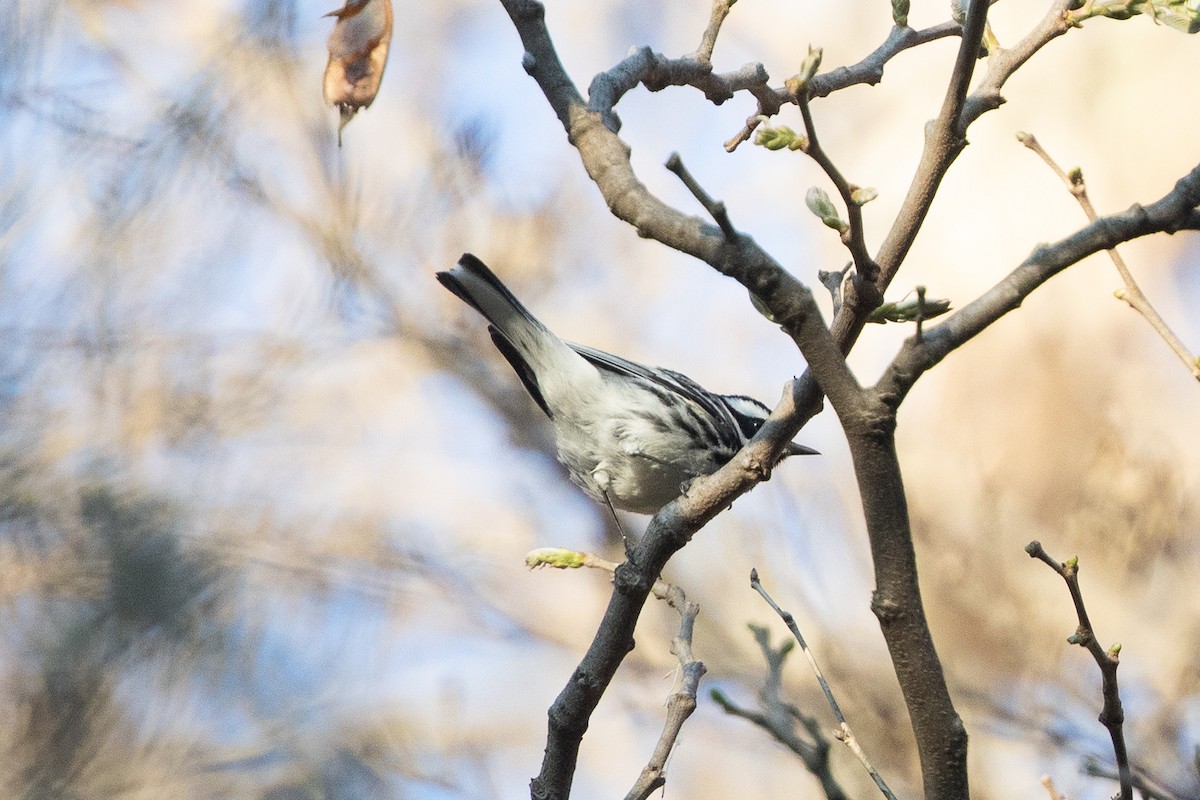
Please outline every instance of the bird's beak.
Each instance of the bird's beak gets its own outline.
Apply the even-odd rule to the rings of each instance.
[[[784,453],[785,456],[804,455],[820,455],[819,451],[790,441]]]

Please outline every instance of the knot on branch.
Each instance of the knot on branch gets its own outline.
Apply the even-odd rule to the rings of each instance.
[[[617,567],[613,577],[614,591],[627,596],[644,596],[649,593],[653,585],[655,578],[645,574],[632,562],[627,561]]]
[[[571,701],[564,701],[561,696],[550,708],[548,712],[549,727],[560,735],[581,739],[588,729],[588,719],[573,712]],[[581,675],[578,671],[572,678],[572,682],[588,693],[589,698],[595,696],[598,691],[594,678],[590,683],[584,683]]]
[[[903,615],[901,606],[894,600],[881,591],[877,590],[872,593],[871,610],[879,620],[882,626],[888,626],[898,621]]]
[[[575,672],[572,678],[572,682],[582,691],[589,694],[596,692],[602,686],[602,682],[597,679],[593,674],[585,670],[580,669]]]
[[[853,415],[853,419],[848,419],[843,423],[847,425],[847,432],[853,435],[875,441],[889,441],[893,436],[897,425],[895,405],[900,401],[898,397],[886,391],[878,389],[865,393],[865,402],[861,403]]]
[[[740,467],[756,482],[764,482],[770,479],[772,471],[772,465],[770,461],[763,458],[757,449],[750,449],[749,452],[744,452],[739,462]]]

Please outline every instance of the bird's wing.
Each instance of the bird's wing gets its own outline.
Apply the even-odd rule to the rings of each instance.
[[[569,346],[585,359],[602,371],[640,378],[691,401],[697,405],[712,418],[720,433],[734,442],[740,441],[738,428],[729,411],[717,398],[687,376],[664,368],[651,369],[643,365],[585,345],[569,342]]]

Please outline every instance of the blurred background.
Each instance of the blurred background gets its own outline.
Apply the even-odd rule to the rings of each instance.
[[[556,466],[547,424],[488,339],[481,319],[432,280],[466,249],[480,255],[559,334],[773,403],[804,362],[729,279],[645,239],[610,216],[537,88],[520,67],[521,45],[499,3],[486,0],[398,1],[390,62],[376,103],[347,126],[342,150],[320,92],[331,3],[302,0],[9,0],[0,7],[0,724],[0,791],[9,798],[521,798],[540,764],[547,709],[589,643],[610,592],[603,572],[526,572],[522,558],[534,546],[566,546],[620,558],[612,523]],[[1101,256],[1070,270],[921,380],[903,407],[899,438],[929,614],[970,737],[974,792],[983,798],[1043,796],[1043,773],[1072,798],[1109,798],[1116,784],[1082,774],[1088,758],[1111,759],[1094,663],[1066,640],[1076,621],[1062,581],[1021,549],[1035,537],[1058,559],[1079,555],[1085,595],[1101,641],[1123,643],[1121,677],[1132,758],[1178,797],[1200,797],[1200,454],[1198,385],[1143,321],[1112,295],[1120,277]],[[681,798],[820,796],[796,757],[706,697],[711,687],[752,708],[766,669],[747,622],[785,631],[746,584],[751,566],[802,625],[869,756],[902,797],[920,793],[908,722],[869,603],[872,575],[850,462],[835,418],[826,410],[799,437],[824,455],[791,461],[697,536],[665,573],[702,607],[693,649],[708,668],[700,702],[668,766],[668,794]],[[1007,85],[1008,104],[978,121],[893,289],[895,300],[919,283],[961,307],[1014,268],[1037,244],[1073,233],[1085,220],[1056,177],[1013,136],[1029,130],[1066,166],[1081,165],[1101,214],[1160,197],[1196,162],[1195,40],[1140,16],[1125,22],[1097,19],[1048,46]],[[675,150],[735,221],[806,282],[848,259],[836,236],[804,209],[805,190],[825,180],[801,154],[721,147],[755,109],[745,96],[713,108],[694,90],[630,93],[618,107],[641,179],[669,204],[702,213],[662,163]],[[867,243],[878,246],[903,196],[958,43],[950,38],[897,56],[879,87],[855,87],[813,106],[823,143],[851,180],[881,193],[866,209]],[[637,645],[600,706],[583,745],[575,797],[622,797],[651,753],[673,683],[675,613],[652,602],[641,619]],[[891,27],[887,3],[746,0],[734,7],[715,50],[719,71],[761,60],[779,85],[815,44],[828,68],[862,59]],[[639,44],[676,56],[693,51],[708,18],[707,0],[549,0],[546,17],[565,65],[581,88]],[[1200,246],[1184,233],[1122,247],[1144,289],[1192,350],[1200,349]],[[911,327],[870,327],[850,359],[862,382],[874,382]],[[1012,44],[1043,15],[1046,2],[1004,0],[991,14],[999,41]],[[834,728],[809,671],[795,658],[784,673],[787,699]],[[857,762],[835,743],[834,773],[857,797],[875,792]],[[946,3],[913,3],[916,28],[945,20]],[[794,108],[778,121],[801,128]]]

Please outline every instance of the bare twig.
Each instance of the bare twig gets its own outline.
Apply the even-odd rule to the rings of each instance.
[[[703,62],[711,62],[712,55],[721,26],[732,7],[733,3],[729,0],[713,0],[709,23],[702,37],[702,42],[693,56],[696,60]]]
[[[1068,638],[1068,643],[1081,645],[1092,655],[1100,670],[1102,677],[1103,707],[1098,720],[1108,731],[1112,740],[1120,787],[1120,800],[1132,800],[1132,783],[1128,755],[1123,734],[1124,715],[1117,680],[1120,645],[1115,645],[1106,651],[1098,642],[1084,604],[1078,578],[1078,560],[1074,557],[1062,564],[1050,557],[1041,544],[1036,540],[1030,542],[1025,548],[1030,557],[1038,559],[1052,568],[1065,582],[1074,604],[1078,620],[1078,626],[1075,634]]]
[[[1200,380],[1200,360],[1173,331],[1149,301],[1116,248],[1111,248],[1107,251],[1126,287],[1113,293],[1143,316],[1151,326],[1188,368],[1195,379]],[[1089,198],[1082,171],[1077,168],[1066,173],[1031,134],[1022,132],[1017,134],[1018,140],[1035,153],[1063,180],[1072,196],[1077,200],[1089,221],[1094,222],[1099,218]]]
[[[650,758],[625,800],[644,800],[665,783],[665,766],[683,725],[695,710],[697,703],[696,697],[699,684],[706,671],[704,664],[693,657],[692,642],[695,620],[700,607],[687,599],[681,588],[658,580],[654,594],[677,610],[680,615],[680,629],[671,644],[671,652],[677,656],[680,666],[676,685],[667,701],[667,713],[662,732]],[[666,593],[659,595],[658,584],[666,585]]]
[[[1077,0],[1055,0],[1045,15],[1029,33],[1009,49],[997,49],[989,54],[986,73],[964,105],[960,119],[960,128],[964,132],[975,119],[987,112],[999,107],[1005,101],[999,92],[1012,74],[1049,42],[1072,29],[1068,16],[1073,5],[1077,5]]]
[[[738,234],[729,217],[727,209],[723,201],[714,201],[710,195],[702,188],[683,163],[681,158],[677,152],[672,152],[665,164],[666,168],[677,176],[718,224],[727,240],[731,242],[736,241]],[[717,0],[718,4],[725,0]]]
[[[837,738],[849,747],[866,769],[883,795],[890,800],[896,800],[895,796],[869,760],[854,736],[825,678],[801,633],[792,614],[780,608],[761,584],[756,569],[751,569],[751,585],[783,620],[793,635],[806,657],[839,724]]]
[[[844,286],[847,276],[853,267],[853,262],[847,262],[843,269],[836,271],[818,270],[818,280],[831,294],[834,318],[839,314],[843,300]]]

